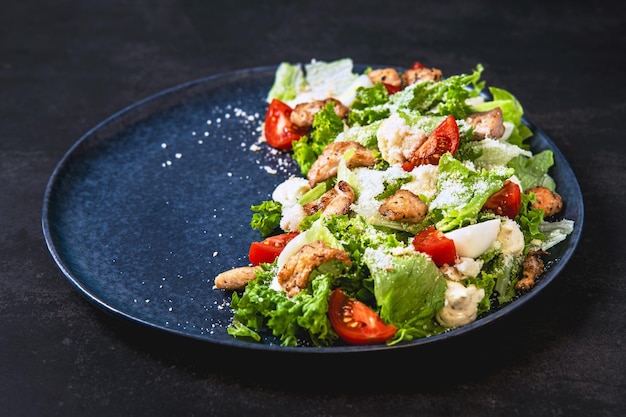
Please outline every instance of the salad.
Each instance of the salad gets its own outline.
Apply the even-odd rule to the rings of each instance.
[[[234,337],[258,341],[269,331],[284,346],[313,346],[395,344],[435,335],[466,325],[501,308],[531,290],[544,271],[543,255],[573,232],[574,221],[558,217],[564,203],[549,172],[554,162],[552,150],[533,153],[526,142],[534,133],[522,122],[523,108],[511,93],[496,87],[486,88],[481,64],[466,74],[444,76],[441,70],[415,62],[409,69],[371,68],[356,73],[351,58],[327,62],[313,60],[306,64],[280,63],[267,98],[268,106],[263,128],[266,144],[292,156],[302,172],[277,185],[269,201],[253,202],[250,225],[262,236],[249,247],[250,264],[225,271],[215,278],[215,290],[232,291],[233,320],[227,331]]]

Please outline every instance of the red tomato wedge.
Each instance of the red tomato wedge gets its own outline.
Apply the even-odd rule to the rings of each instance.
[[[429,226],[416,235],[413,240],[413,245],[416,251],[429,255],[437,266],[441,266],[445,264],[452,265],[454,264],[456,257],[456,248],[453,240],[447,237],[433,226]]]
[[[292,233],[287,233],[269,237],[260,242],[252,242],[249,251],[249,260],[254,265],[258,265],[261,263],[272,263],[280,254],[289,241],[290,241],[298,235],[297,231]]]
[[[445,120],[432,131],[426,140],[402,166],[406,171],[410,171],[416,166],[430,164],[436,165],[443,154],[447,152],[454,154],[459,146],[460,140],[460,136],[457,123],[453,115],[449,115]]]
[[[300,131],[291,123],[290,118],[293,109],[285,103],[277,99],[273,99],[270,104],[266,113],[264,128],[264,135],[269,145],[275,148],[286,150],[292,149],[292,142],[300,139],[305,133]]]
[[[401,91],[402,90],[401,87],[392,85],[387,83],[382,83],[383,85],[386,89],[388,94],[391,95]]]
[[[355,299],[346,297],[344,293],[341,289],[337,288],[332,293],[329,302],[329,319],[334,329],[341,338],[341,339],[350,344],[359,345],[369,345],[382,343],[391,338],[396,332],[397,328],[393,325],[388,325],[381,319],[379,315],[365,304]]]
[[[483,206],[482,211],[488,210],[493,212],[498,215],[507,217],[511,219],[515,218],[519,212],[521,205],[521,191],[519,186],[515,183],[509,180],[508,179],[500,190],[490,196]]]

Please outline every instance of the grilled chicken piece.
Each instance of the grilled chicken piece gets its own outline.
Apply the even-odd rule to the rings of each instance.
[[[518,290],[522,290],[527,291],[533,287],[538,276],[542,274],[544,270],[544,263],[540,256],[548,252],[542,251],[534,251],[530,250],[523,262],[523,278],[518,281],[514,287]]]
[[[325,245],[323,241],[316,241],[305,245],[288,259],[277,275],[278,281],[289,297],[296,295],[301,289],[305,288],[308,283],[311,272],[323,264],[330,261],[339,261],[349,265],[351,264],[348,253]]]
[[[488,111],[471,114],[464,120],[473,127],[474,131],[473,140],[482,140],[487,137],[492,138],[501,138],[505,132],[505,128],[503,123],[502,110],[498,107]]]
[[[339,118],[345,118],[349,110],[346,106],[343,105],[340,101],[333,98],[329,98],[324,100],[316,100],[311,102],[301,103],[296,105],[291,113],[290,118],[291,123],[301,129],[308,129],[312,127],[313,121],[315,114],[322,110],[328,103],[333,103],[335,112]]]
[[[408,190],[400,189],[391,196],[387,198],[379,208],[379,213],[388,220],[412,223],[418,223],[424,220],[428,211],[428,206],[415,194]]]
[[[346,141],[340,141],[338,142],[333,142],[326,146],[318,158],[312,165],[308,172],[307,176],[311,189],[318,183],[332,177],[336,176],[339,164],[344,154],[349,150],[355,150],[346,162],[347,167],[351,169],[358,167],[371,167],[377,162],[373,152],[356,142]]]
[[[367,74],[370,80],[375,84],[379,82],[400,88],[402,84],[402,78],[396,70],[392,68],[386,68],[382,69],[375,69],[368,72]]]
[[[424,67],[416,69],[410,69],[406,71],[402,74],[402,86],[404,87],[423,81],[430,81],[437,82],[441,81],[443,76],[442,71],[436,68],[427,68]]]
[[[563,206],[563,202],[562,198],[558,193],[554,192],[547,188],[542,186],[538,186],[526,190],[526,193],[534,193],[536,197],[536,201],[532,205],[533,208],[544,210],[544,217],[549,217],[556,214],[562,210]]]
[[[215,278],[214,282],[216,288],[228,290],[239,290],[245,288],[245,287],[249,281],[256,279],[256,272],[261,269],[258,267],[246,266],[232,269],[221,273]]]
[[[348,183],[344,181],[339,181],[334,188],[328,191],[316,200],[303,205],[304,210],[309,216],[322,209],[322,214],[328,216],[334,214],[348,214],[350,210],[350,206],[354,202],[355,196],[354,191]]]

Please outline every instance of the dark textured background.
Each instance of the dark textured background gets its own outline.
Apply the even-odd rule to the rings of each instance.
[[[292,2],[133,0],[129,1],[61,0],[53,2],[23,0],[0,6],[0,416],[158,416],[241,415],[358,416],[404,415],[453,416],[622,416],[626,410],[626,346],[626,292],[624,228],[626,166],[624,156],[626,19],[615,1],[579,2],[425,1]],[[361,63],[404,66],[418,60],[451,74],[471,71],[479,61],[485,66],[485,79],[514,93],[524,105],[527,117],[547,132],[568,159],[579,180],[586,206],[585,228],[576,255],[550,287],[512,316],[469,337],[431,349],[390,354],[307,357],[226,349],[152,332],[114,319],[92,307],[63,277],[46,249],[40,226],[43,191],[54,167],[71,145],[91,127],[127,105],[179,83],[230,70],[316,59],[328,60],[348,56]]]

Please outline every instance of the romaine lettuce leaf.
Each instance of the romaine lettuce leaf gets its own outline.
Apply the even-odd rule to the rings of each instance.
[[[384,119],[394,112],[403,112],[421,115],[427,114],[441,116],[454,115],[456,119],[464,119],[472,108],[466,101],[470,98],[479,96],[485,84],[480,79],[483,69],[482,65],[478,65],[474,71],[470,74],[455,75],[437,82],[427,81],[414,84],[390,96],[383,85],[379,83],[369,88],[359,88],[349,116],[349,124],[367,125],[376,121]]]
[[[296,103],[318,99],[325,99],[329,97],[337,97],[351,88],[360,75],[353,73],[353,62],[348,57],[329,62],[319,61],[314,60],[303,66],[299,64],[281,63],[276,70],[274,82],[266,98],[268,104],[274,97],[292,106]]]
[[[524,155],[520,155],[512,159],[507,165],[515,170],[515,174],[519,179],[523,190],[538,186],[543,186],[553,191],[557,188],[554,180],[548,174],[549,169],[553,166],[554,162],[553,152],[550,150],[545,150],[530,157]]]
[[[293,65],[283,61],[278,67],[275,74],[274,82],[266,98],[267,103],[271,102],[275,98],[284,102],[292,100],[300,93],[306,84],[302,68],[300,64]]]
[[[329,97],[337,97],[350,88],[354,81],[358,78],[358,74],[353,73],[353,62],[349,57],[328,62],[322,61],[312,61],[305,65],[305,75],[308,86],[313,96],[319,99],[325,99]]]
[[[532,203],[535,201],[534,194],[521,193],[521,203],[520,210],[516,219],[524,236],[525,244],[527,245],[532,241],[542,241],[546,238],[544,234],[540,229],[540,225],[543,221],[543,211],[532,207]]]
[[[468,281],[484,289],[486,295],[479,305],[479,314],[488,310],[491,306],[491,301],[496,299],[499,306],[503,305],[509,302],[516,296],[515,285],[519,278],[523,257],[505,253],[498,251],[491,251],[483,255],[484,264],[478,278]],[[491,291],[495,292],[495,297],[490,297]]]
[[[519,156],[532,157],[531,152],[509,142],[491,139],[485,139],[480,141],[470,141],[462,144],[458,154],[466,154],[474,155],[472,159],[476,167],[488,169],[498,165],[506,165],[514,158]]]
[[[566,219],[554,222],[543,222],[539,224],[539,229],[545,236],[543,242],[539,245],[539,249],[543,250],[547,250],[564,240],[567,236],[573,232],[574,226],[574,221]]]
[[[377,132],[381,122],[377,121],[366,126],[354,125],[346,129],[338,135],[335,141],[350,141],[358,143],[369,149],[377,150],[378,141],[377,138]]]
[[[363,87],[358,88],[356,92],[356,98],[352,105],[350,113],[348,115],[348,122],[350,126],[366,126],[380,120],[387,118],[391,113],[390,107],[386,106],[389,101],[389,95],[385,87],[380,82],[371,87],[367,88]]]
[[[470,74],[464,74],[451,76],[438,82],[428,81],[415,84],[408,87],[401,92],[392,96],[391,102],[404,102],[405,98],[400,94],[411,94],[412,96],[407,108],[423,113],[427,112],[443,116],[454,115],[455,119],[464,119],[472,109],[466,101],[470,98],[479,96],[485,84],[479,80],[484,69],[482,65],[478,65],[474,71]]]
[[[436,323],[435,315],[444,306],[444,297],[447,286],[445,278],[437,266],[426,255],[413,251],[406,251],[402,254],[394,255],[389,249],[381,247],[377,249],[367,248],[364,254],[364,260],[372,275],[374,282],[374,291],[377,303],[380,307],[380,316],[385,322],[394,324],[399,330],[394,338],[392,343],[435,334],[444,330]]]
[[[437,185],[437,194],[429,205],[429,209],[435,217],[436,228],[444,232],[476,222],[477,217],[484,204],[490,196],[501,188],[505,180],[513,174],[513,168],[496,167],[491,170],[475,170],[452,157],[448,152],[441,157],[439,164],[439,173]]]

